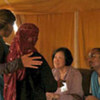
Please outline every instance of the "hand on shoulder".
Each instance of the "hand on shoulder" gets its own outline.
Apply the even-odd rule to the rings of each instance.
[[[33,68],[38,69],[37,65],[42,65],[43,61],[42,63],[42,60],[40,61],[37,59],[43,59],[39,56],[37,57],[28,57],[32,55],[32,53],[28,53],[30,54],[27,54],[21,57],[23,65],[25,66],[23,67]]]

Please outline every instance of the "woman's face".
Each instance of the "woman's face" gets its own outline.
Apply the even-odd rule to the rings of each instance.
[[[53,60],[54,67],[59,69],[64,67],[65,65],[65,57],[63,52],[61,51],[60,51],[56,53]]]

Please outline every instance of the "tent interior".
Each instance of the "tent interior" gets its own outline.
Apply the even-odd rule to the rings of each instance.
[[[72,53],[74,59],[73,66],[75,66],[77,68],[89,69],[88,62],[87,64],[87,59],[88,53],[91,48],[100,47],[100,0],[0,0],[0,9],[9,9],[14,12],[14,13],[16,16],[16,23],[18,26],[18,27],[23,23],[32,23],[36,24],[39,28],[40,32],[39,33],[39,37],[37,42],[36,47],[41,54],[45,57],[51,67],[53,67],[52,62],[52,54],[54,50],[60,47],[66,47],[70,49]],[[5,38],[5,41],[9,43],[11,43],[12,40],[15,34],[15,32],[13,32],[13,33],[9,38]]]

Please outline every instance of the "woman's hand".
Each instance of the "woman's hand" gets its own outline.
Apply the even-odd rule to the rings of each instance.
[[[100,100],[98,99],[94,96],[88,96],[88,98],[87,96],[85,100]]]
[[[50,93],[47,92],[46,94],[47,100],[58,100],[60,96],[58,95],[60,94]]]
[[[54,93],[49,93],[47,92],[46,94],[47,100],[52,100],[52,99],[54,95]]]
[[[35,56],[37,57],[28,57],[32,55],[32,53],[28,53],[30,54],[27,54],[21,57],[22,62],[24,66],[25,67],[38,69],[39,68],[35,65],[42,65],[43,62],[41,61],[36,60],[38,59],[42,60],[41,59],[40,55],[39,57]]]

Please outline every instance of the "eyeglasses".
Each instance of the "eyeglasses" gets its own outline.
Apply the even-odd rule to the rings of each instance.
[[[100,54],[98,53],[93,54],[89,53],[88,58],[93,58],[100,57]]]

